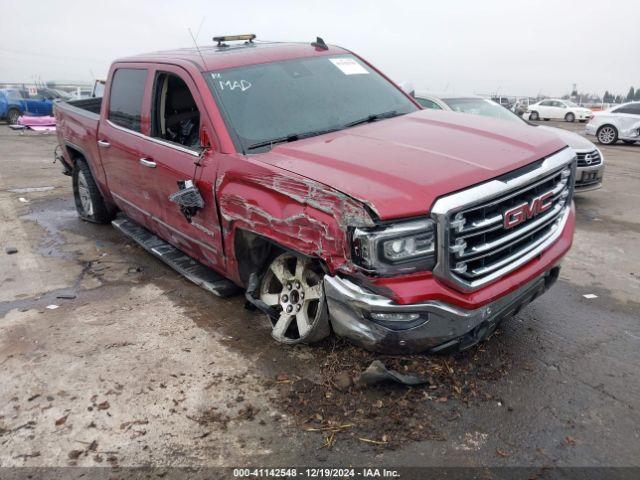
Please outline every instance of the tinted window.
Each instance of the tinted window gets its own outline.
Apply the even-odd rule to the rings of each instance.
[[[542,106],[553,106],[553,102],[551,101],[543,101],[539,104]]]
[[[423,107],[429,109],[442,109],[439,105],[432,101],[424,98],[416,97],[415,100]]]
[[[230,129],[234,131],[239,148],[248,153],[256,153],[269,149],[272,141],[316,134],[316,132],[346,128],[349,123],[364,120],[373,115],[395,116],[415,111],[419,108],[390,82],[352,55],[341,55],[304,58],[229,69],[208,73],[208,79],[220,103]],[[263,147],[256,146],[262,143],[268,143]]]
[[[640,115],[640,104],[630,104],[613,110],[613,113],[620,113],[633,114]]]
[[[109,108],[108,117],[114,123],[128,129],[140,132],[142,103],[147,71],[140,69],[118,69],[114,74],[111,86],[111,92],[109,100]]]

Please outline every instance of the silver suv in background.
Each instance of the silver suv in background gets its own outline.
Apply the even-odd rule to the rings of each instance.
[[[632,102],[616,106],[604,111],[596,112],[594,116],[585,127],[585,133],[596,137],[599,143],[606,145],[611,145],[620,140],[627,144],[633,144],[640,141],[640,102]]]
[[[538,128],[552,132],[562,139],[565,143],[575,151],[578,158],[577,163],[577,171],[575,185],[575,192],[583,192],[601,188],[604,169],[604,158],[600,150],[591,142],[580,135],[563,129],[535,124],[525,120],[513,112],[504,108],[494,101],[474,95],[435,94],[418,92],[415,97],[419,104],[425,108],[447,110],[470,114],[476,114],[521,124],[523,122],[534,128]]]

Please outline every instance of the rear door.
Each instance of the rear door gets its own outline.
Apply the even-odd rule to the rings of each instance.
[[[545,100],[541,102],[540,102],[538,106],[538,111],[540,119],[545,118],[550,118],[551,113],[551,101]]]
[[[214,189],[219,154],[212,150],[201,156],[200,137],[201,130],[206,130],[211,138],[214,132],[201,97],[196,86],[188,72],[177,66],[162,65],[155,71],[151,99],[151,116],[149,136],[145,142],[144,148],[153,164],[148,173],[153,182],[156,201],[152,213],[156,225],[155,230],[165,239],[201,262],[214,268],[223,266],[222,239],[217,207],[215,202]],[[188,220],[177,204],[169,200],[170,195],[179,190],[178,182],[192,181],[197,187],[204,201],[204,207]]]
[[[626,131],[636,126],[640,121],[640,103],[631,103],[618,108],[613,112],[616,113],[616,123],[620,132],[618,133],[622,136],[625,136]]]
[[[148,115],[142,112],[149,112],[148,88],[149,68],[143,64],[120,64],[113,67],[110,82],[107,87],[108,96],[103,104],[97,140],[103,167],[106,175],[108,187],[116,203],[128,216],[147,227],[151,226],[151,211],[154,207],[153,180],[150,176],[150,169],[147,164],[145,148],[147,144],[144,133],[148,128]]]
[[[30,87],[23,93],[26,103],[26,112],[36,115],[42,115],[46,114],[46,107],[45,109],[46,102],[44,98],[43,91],[37,87]]]

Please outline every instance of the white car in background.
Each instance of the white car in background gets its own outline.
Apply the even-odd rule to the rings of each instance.
[[[628,144],[640,143],[640,102],[632,102],[620,105],[601,112],[596,112],[594,116],[585,128],[586,135],[595,135],[599,143],[606,145],[611,145],[620,140]]]
[[[482,115],[516,123],[529,125],[533,128],[539,128],[554,133],[576,152],[577,158],[577,171],[575,185],[575,192],[583,192],[601,188],[604,169],[604,158],[601,152],[592,142],[578,134],[563,129],[531,123],[509,110],[490,100],[474,95],[432,94],[419,92],[414,95],[417,102],[425,108],[446,110],[469,114]]]
[[[547,99],[528,106],[529,120],[535,121],[542,119],[546,120],[555,119],[563,119],[568,122],[573,122],[577,120],[581,122],[589,120],[594,114],[590,109],[582,107],[568,100],[554,99]]]

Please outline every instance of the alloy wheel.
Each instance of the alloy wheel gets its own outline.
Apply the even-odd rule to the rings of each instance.
[[[607,126],[602,127],[598,133],[598,139],[601,143],[606,144],[610,144],[614,142],[616,138],[616,132],[613,127]]]
[[[275,258],[263,278],[260,290],[260,300],[278,312],[278,317],[272,320],[272,335],[277,341],[290,344],[303,342],[313,336],[319,322],[326,322],[326,313],[321,270],[309,260],[286,253]]]

